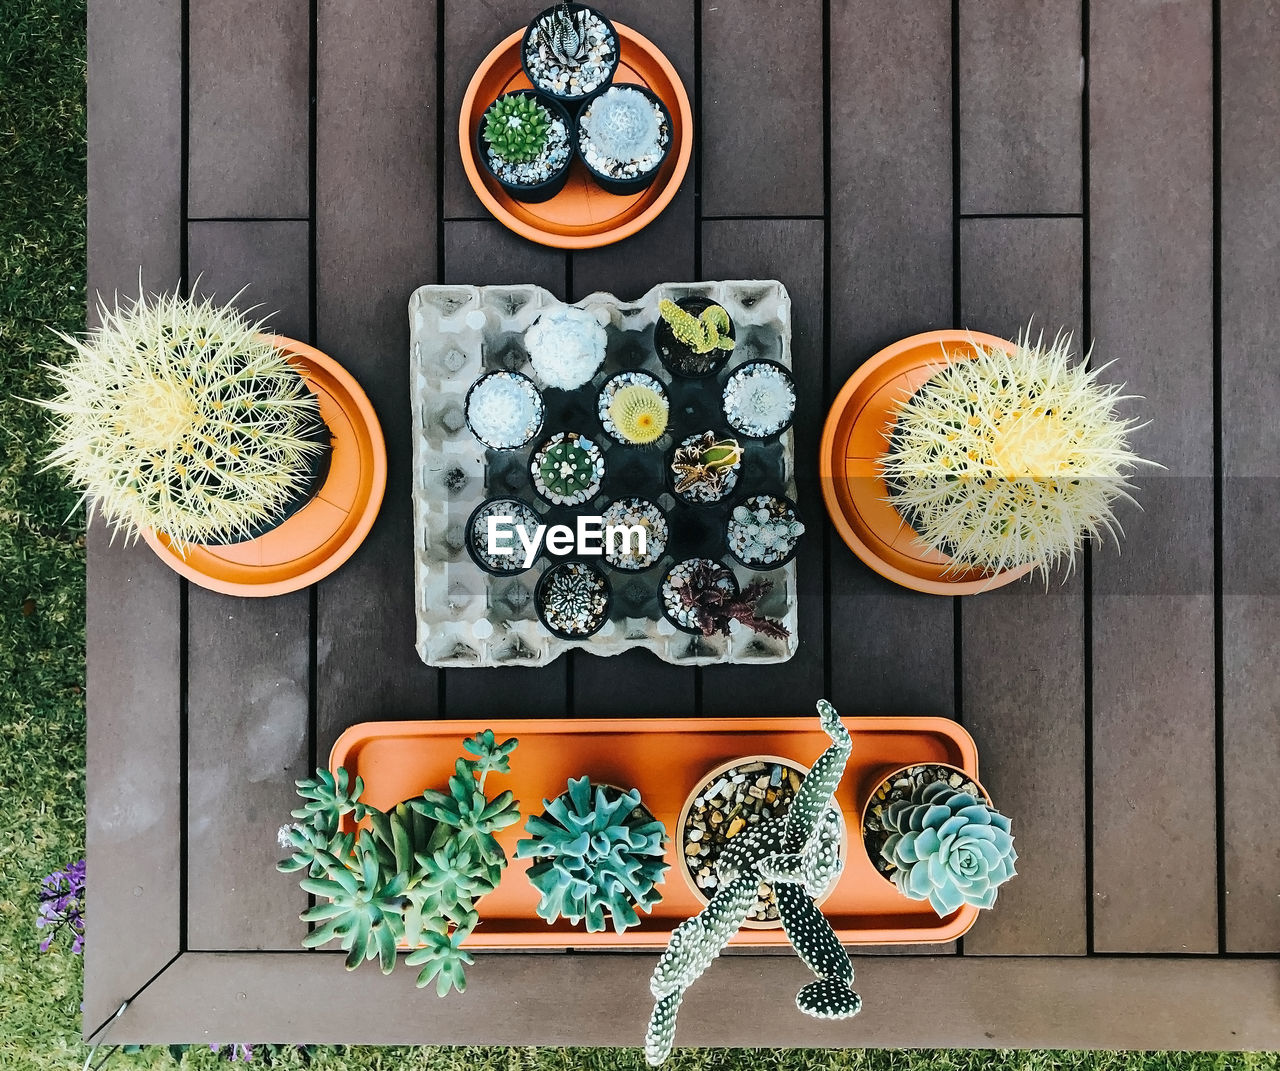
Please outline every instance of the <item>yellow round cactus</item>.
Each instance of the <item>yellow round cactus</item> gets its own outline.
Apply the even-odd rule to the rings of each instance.
[[[55,414],[52,436],[55,446],[44,467],[61,469],[114,528],[132,538],[145,528],[163,532],[182,554],[188,545],[242,540],[280,515],[308,484],[323,433],[318,401],[296,368],[238,311],[169,294],[100,310],[101,326],[82,339],[59,335],[76,353],[65,365],[47,365],[61,391],[54,400],[40,403]]]
[[[1059,334],[1050,346],[1023,334],[1011,352],[977,346],[976,358],[948,363],[900,405],[888,452],[879,463],[896,507],[929,545],[951,556],[954,570],[973,568],[992,573],[1034,564],[1046,577],[1064,562],[1070,571],[1083,539],[1118,534],[1112,507],[1117,498],[1129,498],[1127,478],[1142,460],[1131,451],[1126,438],[1135,422],[1115,415],[1123,387],[1099,383],[1101,369],[1071,360],[1071,335]]]
[[[638,446],[655,442],[665,431],[668,423],[669,409],[667,400],[661,393],[647,386],[635,384],[620,388],[608,408],[608,414],[623,439]]]

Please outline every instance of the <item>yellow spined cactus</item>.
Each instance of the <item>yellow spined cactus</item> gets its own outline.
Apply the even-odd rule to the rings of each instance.
[[[695,353],[701,355],[717,350],[732,351],[736,344],[730,334],[731,322],[727,312],[723,307],[714,304],[709,306],[698,316],[691,314],[672,301],[664,299],[659,304],[660,314],[670,327],[675,338]]]
[[[647,386],[635,384],[619,388],[608,409],[608,414],[623,439],[638,446],[655,442],[665,431],[668,423],[669,407],[666,398],[659,392]]]
[[[973,568],[991,573],[1034,565],[1046,576],[1065,562],[1069,573],[1083,539],[1118,534],[1112,507],[1117,498],[1129,498],[1127,478],[1142,461],[1130,448],[1126,439],[1135,422],[1115,415],[1123,387],[1099,383],[1101,369],[1071,360],[1071,335],[1059,334],[1050,346],[1023,334],[1011,352],[979,346],[976,358],[949,362],[900,405],[887,454],[880,461],[895,506],[929,545],[951,556],[954,570]]]
[[[82,339],[59,335],[75,352],[67,364],[47,366],[61,392],[54,400],[40,403],[54,413],[52,436],[55,446],[45,468],[60,468],[113,527],[131,538],[147,527],[164,533],[181,553],[191,544],[236,541],[282,513],[308,483],[323,434],[318,401],[297,371],[240,311],[170,295],[142,297],[122,307],[100,309],[101,325]]]

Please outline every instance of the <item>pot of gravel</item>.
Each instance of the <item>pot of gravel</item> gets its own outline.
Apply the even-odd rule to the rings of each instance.
[[[646,86],[630,85],[612,85],[599,93],[584,105],[576,120],[575,148],[594,181],[607,192],[621,196],[633,195],[647,188],[654,181],[667,157],[672,143],[670,115],[662,101]]]
[[[718,890],[720,878],[715,867],[722,852],[734,838],[765,820],[785,813],[808,772],[802,764],[784,757],[762,754],[735,759],[719,765],[702,778],[685,800],[675,831],[678,867],[696,898],[705,905]],[[781,925],[773,892],[767,884],[761,884],[758,897],[744,924],[747,928],[772,929]],[[840,856],[847,857],[847,829],[842,816]],[[830,892],[826,894],[815,902],[820,905]]]
[[[498,97],[484,112],[476,132],[477,155],[488,172],[513,199],[527,203],[543,203],[560,193],[567,181],[573,157],[571,141],[572,121],[564,106],[557,101],[530,90],[518,90]]]
[[[527,28],[521,46],[521,62],[525,75],[538,90],[574,111],[588,98],[612,81],[619,65],[620,47],[618,34],[609,19],[595,9],[581,4],[562,2],[546,9],[532,19]]]
[[[573,559],[559,562],[546,569],[538,580],[534,594],[535,608],[539,621],[552,635],[564,640],[585,640],[600,630],[608,619],[612,598],[611,585],[601,569],[587,561]]]

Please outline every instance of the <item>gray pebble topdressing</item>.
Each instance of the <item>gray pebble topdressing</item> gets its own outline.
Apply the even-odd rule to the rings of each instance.
[[[584,98],[597,90],[609,80],[615,67],[615,58],[618,54],[618,42],[606,23],[592,10],[586,13],[586,40],[583,57],[578,63],[566,64],[557,59],[549,46],[553,15],[549,13],[540,19],[533,32],[527,35],[523,45],[525,65],[531,79],[538,88],[563,97]]]

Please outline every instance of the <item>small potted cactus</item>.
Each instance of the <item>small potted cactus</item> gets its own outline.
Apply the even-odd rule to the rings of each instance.
[[[768,439],[779,435],[791,426],[796,406],[795,386],[790,372],[779,363],[767,360],[754,360],[738,366],[728,375],[722,394],[722,406],[726,421],[735,432],[751,439]]]
[[[760,494],[747,497],[735,504],[725,525],[726,545],[731,556],[749,569],[774,569],[782,567],[794,558],[799,548],[799,541],[805,530],[796,506],[790,499],[775,494]]]
[[[544,814],[530,816],[526,823],[527,838],[516,842],[516,858],[534,860],[527,876],[541,895],[536,913],[550,924],[562,917],[575,924],[585,921],[587,932],[603,932],[609,920],[618,935],[640,922],[638,911],[648,912],[662,897],[656,886],[664,881],[666,829],[643,804],[639,792],[591,782],[586,776],[568,781],[566,790],[553,800],[543,800]]]
[[[544,417],[544,406],[541,395],[529,378],[517,372],[495,371],[481,376],[470,386],[465,399],[465,419],[467,426],[479,441],[488,448],[497,450],[516,449],[525,445],[541,430]]]
[[[554,563],[542,573],[535,587],[534,598],[535,610],[542,625],[557,638],[568,640],[584,640],[598,632],[607,621],[612,601],[612,588],[604,572],[592,563],[579,560],[567,560]]]
[[[82,339],[60,335],[76,352],[67,364],[48,367],[61,390],[55,400],[39,403],[54,413],[53,450],[46,467],[61,468],[118,533],[133,539],[146,530],[163,533],[172,549],[184,556],[192,545],[224,545],[252,540],[275,528],[309,503],[323,484],[329,466],[331,436],[302,370],[268,335],[234,308],[168,294],[149,298],[144,294],[127,306],[101,310],[102,324]]]
[[[562,105],[527,89],[501,95],[485,110],[476,133],[477,154],[487,170],[513,199],[528,203],[540,203],[557,195],[566,185],[573,156],[570,138],[572,121]]]
[[[576,389],[591,380],[603,363],[606,355],[607,335],[605,328],[591,312],[573,306],[561,305],[543,312],[525,332],[524,342],[534,373],[545,387],[567,390]]]
[[[497,576],[510,576],[526,570],[524,545],[516,528],[524,528],[525,539],[530,539],[543,522],[534,509],[527,503],[515,498],[488,498],[477,506],[468,519],[465,536],[468,553],[475,564],[486,573]],[[490,536],[491,528],[497,539],[492,550]],[[510,548],[511,554],[500,553],[499,547]]]
[[[592,98],[582,109],[577,118],[576,135],[577,152],[594,180],[604,191],[621,196],[636,194],[652,184],[668,155],[672,143],[670,115],[661,100],[649,88],[639,85],[613,85]]]
[[[665,387],[656,377],[640,371],[624,371],[611,376],[601,388],[598,398],[597,414],[607,435],[620,444],[631,446],[649,446],[657,442],[667,430],[670,414],[670,406]]]
[[[604,455],[599,446],[587,436],[571,431],[557,432],[542,443],[532,454],[530,460],[530,473],[535,489],[540,496],[553,505],[564,506],[576,506],[588,503],[600,492],[605,472]]]
[[[318,900],[301,918],[317,925],[301,942],[310,949],[337,939],[347,954],[346,969],[353,970],[366,960],[378,959],[384,975],[394,970],[400,945],[413,949],[404,963],[421,969],[416,983],[421,987],[434,982],[439,996],[467,987],[465,969],[474,959],[461,945],[479,922],[475,903],[498,884],[508,859],[493,835],[519,821],[518,803],[508,789],[489,799],[484,792],[489,773],[509,774],[509,756],[518,742],[513,738],[499,744],[488,729],[463,742],[468,757],[461,757],[445,791],[430,790],[385,812],[361,801],[364,785],[358,776],[352,784],[345,769],[317,771],[314,777],[296,782],[303,805],[291,813],[295,821],[281,829],[281,841],[292,853],[277,865],[282,872],[301,874],[300,887]]]
[[[696,505],[717,504],[731,494],[737,484],[743,456],[742,448],[735,439],[718,437],[715,432],[711,430],[686,437],[672,450],[670,466],[672,489],[683,500]]]
[[[838,880],[845,861],[839,849],[841,824],[834,796],[852,750],[852,738],[832,706],[824,700],[818,703],[821,726],[833,742],[812,766],[786,811],[739,833],[717,859],[718,887],[703,912],[677,926],[653,973],[649,987],[656,1000],[645,1038],[645,1058],[651,1066],[661,1065],[673,1048],[678,1009],[688,988],[699,978],[742,926],[757,899],[760,884],[765,881],[774,891],[782,927],[797,954],[818,978],[801,989],[795,1000],[800,1011],[819,1019],[841,1019],[858,1014],[862,1000],[852,987],[854,973],[851,959],[815,902]]]
[[[620,45],[617,33],[611,22],[597,9],[561,0],[540,13],[528,25],[521,46],[522,67],[530,82],[542,92],[573,109],[612,81],[620,60]]]
[[[868,801],[863,818],[863,837],[869,856],[879,872],[911,900],[927,900],[941,918],[967,905],[990,909],[995,904],[999,886],[1014,876],[1017,857],[1009,819],[994,808],[984,788],[962,770],[942,764],[917,764],[893,772],[878,785]]]
[[[708,558],[690,558],[677,563],[668,571],[659,588],[659,601],[665,617],[680,631],[710,638],[716,635],[731,636],[734,622],[749,630],[770,638],[783,639],[790,634],[784,623],[760,616],[757,603],[773,588],[770,580],[754,580],[742,590],[732,570],[720,563]]]
[[[675,301],[664,299],[659,302],[660,317],[655,328],[654,345],[660,359],[675,374],[691,378],[705,378],[718,372],[724,365],[735,347],[736,329],[728,313],[722,306],[707,298],[694,296]]]

